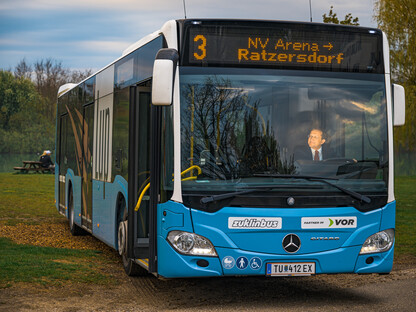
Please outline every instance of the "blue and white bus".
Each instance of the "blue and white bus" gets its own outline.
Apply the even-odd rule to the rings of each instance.
[[[56,209],[68,218],[72,234],[90,233],[120,252],[126,274],[133,275],[150,273],[167,278],[250,275],[287,276],[332,273],[388,273],[392,270],[395,235],[395,209],[393,159],[393,127],[404,123],[404,88],[391,84],[388,41],[379,29],[312,23],[242,20],[187,19],[169,21],[159,30],[147,36],[124,51],[121,57],[79,84],[66,84],[58,90],[56,160]],[[319,140],[319,153],[312,150],[311,140]]]

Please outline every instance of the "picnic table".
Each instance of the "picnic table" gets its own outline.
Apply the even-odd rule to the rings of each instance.
[[[41,166],[42,162],[38,161],[23,161],[23,166],[21,167],[14,167],[14,170],[17,170],[21,172],[22,173],[27,173],[31,171],[35,172],[36,173],[40,173],[51,172],[51,169],[49,168],[45,168]]]

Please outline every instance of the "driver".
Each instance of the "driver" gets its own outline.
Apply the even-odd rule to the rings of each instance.
[[[324,146],[324,144],[326,141],[324,134],[322,130],[317,128],[313,128],[310,132],[308,136],[308,147],[301,148],[295,151],[295,159],[301,159],[317,161],[321,161],[324,159],[328,158],[328,152]]]

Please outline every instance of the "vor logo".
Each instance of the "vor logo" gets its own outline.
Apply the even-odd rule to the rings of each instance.
[[[335,221],[330,218],[329,217],[329,222],[330,222],[328,227],[332,227],[335,223],[336,227],[355,227],[355,224],[356,218],[339,218],[335,219]]]
[[[340,217],[333,216],[328,217],[302,217],[301,222],[301,229],[322,229],[329,228],[333,229],[340,228],[357,228],[357,217],[353,216],[338,216]]]

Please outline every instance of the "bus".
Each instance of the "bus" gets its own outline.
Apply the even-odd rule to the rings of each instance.
[[[404,124],[405,93],[402,86],[391,83],[388,40],[383,32],[373,28],[298,22],[214,19],[183,19],[167,21],[162,28],[128,47],[119,58],[80,83],[63,85],[59,90],[57,106],[55,192],[57,210],[67,218],[72,235],[89,233],[118,251],[127,275],[151,274],[167,278],[230,276],[290,276],[335,273],[388,273],[392,270],[395,238],[395,214],[393,146],[393,127]],[[319,147],[313,156],[313,140]]]

